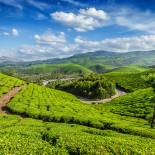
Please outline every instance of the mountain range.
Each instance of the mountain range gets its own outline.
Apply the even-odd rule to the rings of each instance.
[[[151,50],[153,51],[137,51],[125,53],[120,53],[104,51],[89,52],[87,53],[75,55],[67,58],[58,59],[60,58],[54,59],[43,60],[33,61],[27,62],[21,61],[15,58],[4,57],[0,57],[0,66],[10,65],[24,65],[28,66],[34,64],[54,64],[73,63],[78,64],[84,66],[88,68],[91,67],[91,68],[96,65],[105,65],[111,67],[109,66],[121,67],[119,66],[134,65],[147,66],[154,65],[155,63],[155,50]]]

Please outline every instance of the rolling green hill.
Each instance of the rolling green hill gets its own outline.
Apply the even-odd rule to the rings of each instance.
[[[10,66],[12,65],[2,67],[0,68],[0,72],[2,73],[16,77],[30,82],[42,83],[42,80],[54,79],[69,78],[75,78],[91,74],[93,71],[87,68],[77,64],[67,63],[69,64],[39,64],[24,66]]]
[[[127,72],[131,73],[135,73],[142,72],[149,70],[149,68],[137,66],[124,66],[122,67],[118,67],[111,70],[108,72],[118,72],[129,73]]]
[[[68,63],[72,63],[79,64],[83,66],[88,67],[95,65],[108,65],[116,67],[123,66],[132,65],[145,66],[154,65],[155,59],[155,52],[154,50],[152,51],[137,51],[125,53],[121,53],[102,51],[90,52],[82,54],[75,55],[71,57],[62,59],[52,59],[41,61],[32,62],[33,64],[38,63],[36,64],[44,63],[53,64]]]
[[[109,71],[113,69],[114,68],[116,67],[114,67],[109,65],[95,64],[97,65],[93,65],[89,67],[89,69],[96,73],[101,74]]]
[[[102,105],[98,105],[95,107],[105,108],[109,110],[114,113],[122,115],[130,116],[135,117],[147,119],[152,115],[153,111],[153,104],[152,100],[154,93],[153,95],[153,90],[150,88],[146,88],[148,89],[140,89],[136,91],[120,97],[115,99],[108,103],[106,103]]]
[[[41,119],[46,122],[54,122],[74,124],[78,124],[99,129],[108,129],[122,133],[125,133],[133,135],[138,135],[146,137],[150,137],[150,136],[155,138],[155,134],[151,133],[155,131],[149,127],[149,123],[142,119],[133,118],[128,116],[122,116],[106,110],[107,108],[97,109],[92,105],[88,105],[83,103],[74,96],[70,94],[60,91],[32,84],[30,84],[17,95],[13,98],[11,102],[7,106],[10,111],[14,113],[21,115],[25,117],[29,117],[37,119]]]
[[[145,80],[143,78],[144,75],[147,75],[151,73],[155,73],[155,70],[153,69],[148,70],[143,72],[136,73],[128,72],[112,72],[106,73],[103,75],[109,79],[109,80],[114,81],[115,81],[116,85],[121,88],[127,91],[128,92],[132,92],[139,89],[148,88],[149,86],[150,85],[146,84]]]
[[[25,87],[9,102],[7,106],[11,113],[8,115],[0,115],[0,154],[53,154],[84,154],[88,155],[101,154],[138,154],[155,153],[155,129],[150,128],[150,124],[146,119],[142,119],[145,113],[144,108],[146,108],[146,115],[150,113],[150,107],[149,96],[151,89],[144,91],[135,92],[132,94],[127,94],[126,100],[130,106],[127,109],[123,104],[123,97],[118,98],[111,102],[111,108],[108,104],[98,105],[89,105],[82,102],[73,95],[65,92],[33,84],[27,84],[27,87]],[[1,74],[4,78],[0,80],[7,81],[8,77]],[[132,116],[137,109],[140,115]],[[133,111],[129,111],[131,106],[134,107]],[[12,114],[17,114],[20,116],[11,115]],[[3,82],[3,88],[6,83]],[[120,113],[124,110],[124,114]],[[126,115],[125,114],[130,112],[130,114]],[[144,104],[142,107],[140,103]]]
[[[54,74],[58,73],[63,74],[68,74],[68,75],[72,74],[83,75],[91,73],[91,70],[88,69],[80,65],[74,64],[40,64],[36,65],[33,65],[23,69],[20,71],[26,74]]]

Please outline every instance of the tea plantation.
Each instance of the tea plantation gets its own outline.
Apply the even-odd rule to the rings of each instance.
[[[113,100],[111,102],[100,105],[97,105],[96,108],[101,109],[106,109],[114,113],[116,113],[122,115],[130,116],[135,117],[147,119],[152,115],[153,109],[153,104],[152,100],[154,93],[153,95],[153,90],[150,88],[146,88],[148,89],[140,89],[136,91],[120,97]]]
[[[155,129],[150,127],[150,125],[146,117],[151,111],[151,101],[152,88],[137,91],[115,99],[112,102],[101,105],[94,105],[83,103],[73,95],[59,90],[51,89],[43,86],[39,86],[31,83],[24,87],[7,105],[10,115],[0,115],[0,154],[8,155],[9,154],[14,155],[27,154],[25,155],[34,154],[40,155],[45,154],[58,154],[62,155],[69,154],[93,155],[115,154],[128,154],[126,155],[135,154],[155,154]],[[12,88],[16,86],[24,84],[24,82],[16,79],[14,80],[21,81],[13,85]],[[11,77],[1,75],[4,81]],[[3,82],[2,88],[4,87],[7,82]],[[127,108],[122,104],[126,101]],[[13,80],[9,81],[13,83]]]
[[[15,87],[17,87],[24,84],[25,82],[21,80],[15,78],[2,74],[0,74],[0,96],[1,96],[6,93],[10,90]]]
[[[146,154],[150,155],[155,153],[155,141],[153,138],[149,138],[124,134],[109,130],[100,130],[83,126],[73,124],[57,123],[50,123],[28,118],[26,119],[20,118],[22,117],[8,115],[6,116],[1,115],[0,118],[0,154],[8,154],[19,155],[23,154],[27,155],[31,154],[35,155],[48,154],[60,154],[64,155],[75,154],[85,154],[92,155],[97,154],[101,155],[108,154]]]

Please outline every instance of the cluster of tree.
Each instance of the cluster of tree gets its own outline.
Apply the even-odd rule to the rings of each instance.
[[[102,99],[110,97],[114,94],[115,94],[115,84],[112,82],[111,82],[108,80],[103,76],[95,74],[91,74],[91,75],[84,77],[72,82],[56,86],[57,89],[64,90],[79,96],[88,98],[93,99]]]

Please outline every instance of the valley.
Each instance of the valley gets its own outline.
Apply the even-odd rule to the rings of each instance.
[[[155,0],[0,0],[0,155],[155,155],[155,19]]]
[[[16,66],[16,70],[12,71],[13,66],[7,67],[1,67],[0,82],[1,87],[0,90],[0,132],[1,146],[0,153],[3,154],[9,154],[13,152],[15,154],[43,154],[126,154],[155,154],[155,128],[150,128],[150,122],[153,112],[153,103],[154,92],[150,85],[146,83],[143,77],[149,75],[153,75],[155,71],[152,67],[146,66],[139,67],[133,66],[125,66],[118,69],[112,69],[101,74],[97,74],[92,70],[83,74],[82,72],[76,74],[73,72],[70,74],[62,69],[53,76],[46,76],[45,72],[52,75],[54,71],[47,64],[48,68],[46,71],[46,65],[38,73],[26,71],[24,76],[19,71],[21,67]],[[25,79],[26,74],[34,79],[33,81]],[[58,74],[63,75],[58,78],[55,78]],[[76,72],[76,66],[73,70]],[[36,81],[35,76],[38,76]],[[39,78],[41,74],[42,78]]]

